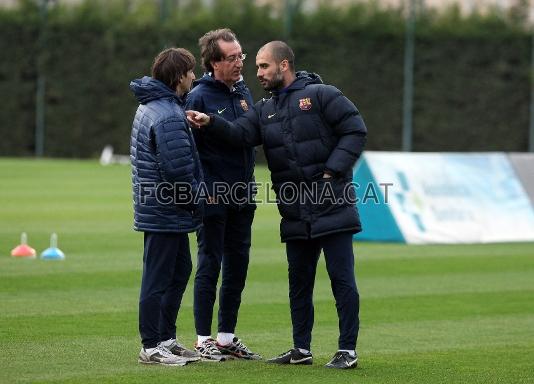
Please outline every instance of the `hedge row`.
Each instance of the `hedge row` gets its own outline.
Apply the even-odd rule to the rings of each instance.
[[[36,84],[39,62],[46,80],[46,116],[45,157],[97,157],[105,144],[112,144],[117,152],[128,153],[130,124],[137,104],[128,87],[130,80],[148,74],[153,57],[165,46],[183,46],[198,55],[197,39],[207,30],[223,26],[231,27],[239,36],[245,52],[251,53],[245,65],[245,78],[257,100],[265,95],[255,78],[254,56],[258,48],[267,41],[284,38],[283,30],[284,20],[268,7],[254,8],[249,1],[214,0],[213,8],[204,8],[199,1],[189,1],[162,20],[154,3],[141,2],[133,8],[127,0],[112,2],[87,1],[80,6],[64,8],[57,6],[49,10],[45,33],[45,49],[40,49],[38,35],[41,28],[39,10],[31,1],[23,1],[18,8],[0,10],[0,94],[4,95],[0,112],[0,156],[31,156],[34,152]],[[421,151],[523,151],[527,149],[530,81],[529,75],[531,42],[528,32],[504,17],[494,14],[464,18],[453,10],[442,15],[422,14],[418,18],[416,46],[413,150]],[[321,8],[314,13],[296,13],[291,36],[287,39],[297,56],[297,68],[319,73],[324,81],[338,86],[361,110],[369,129],[368,150],[401,150],[404,35],[404,21],[399,10],[386,10],[359,4],[343,10]]]

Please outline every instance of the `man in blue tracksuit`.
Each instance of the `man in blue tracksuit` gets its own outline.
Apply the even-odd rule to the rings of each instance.
[[[194,313],[197,336],[196,348],[204,360],[219,361],[231,356],[247,359],[260,359],[261,355],[251,352],[235,335],[238,313],[247,274],[251,241],[251,229],[255,207],[250,185],[253,180],[254,158],[254,148],[246,148],[226,144],[197,130],[194,134],[204,173],[206,185],[213,203],[207,205],[202,228],[197,231],[198,249],[198,260],[194,286]],[[253,102],[250,92],[243,81],[241,73],[245,56],[234,33],[228,29],[219,29],[207,33],[199,39],[202,63],[206,73],[202,78],[195,82],[194,87],[187,97],[186,108],[216,114],[230,120],[234,120],[247,111]],[[211,336],[211,329],[217,284],[222,266],[222,281],[219,294],[218,333],[215,341]],[[230,189],[238,185],[233,192],[229,193]]]

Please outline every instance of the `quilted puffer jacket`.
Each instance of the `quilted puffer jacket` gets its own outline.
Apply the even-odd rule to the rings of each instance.
[[[173,91],[160,81],[147,76],[130,82],[130,87],[140,104],[136,112],[131,131],[131,155],[134,210],[134,229],[139,231],[187,233],[197,230],[201,226],[203,206],[202,202],[195,199],[202,180],[202,173],[199,158],[191,132],[183,111],[183,101]]]
[[[353,167],[363,150],[366,139],[367,129],[357,108],[335,87],[323,84],[318,74],[297,72],[295,81],[285,89],[273,93],[270,99],[260,101],[246,113],[231,123],[215,114],[210,114],[211,124],[205,127],[206,132],[221,139],[247,146],[254,146],[262,144],[271,174],[272,186],[278,199],[278,208],[281,216],[280,233],[282,241],[314,238],[338,232],[360,232],[361,225],[355,203],[355,191],[352,182]],[[332,175],[332,179],[322,179],[325,172]]]

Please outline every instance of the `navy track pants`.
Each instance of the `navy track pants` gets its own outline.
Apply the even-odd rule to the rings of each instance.
[[[324,252],[327,270],[331,283],[331,288],[335,299],[339,322],[339,337],[338,341],[339,349],[355,350],[359,328],[359,298],[354,271],[354,255],[352,245],[352,234],[344,232],[323,236],[315,239],[287,241],[286,248],[288,264],[289,286],[289,294],[293,334],[294,347],[310,350],[312,329],[314,320],[314,308],[312,299],[317,265],[321,250]]]
[[[147,348],[153,348],[160,342],[176,337],[176,322],[183,295],[192,270],[192,265],[189,247],[189,241],[187,233],[166,233],[144,232],[144,241],[143,270],[139,306],[139,329],[143,346]]]
[[[218,332],[235,333],[242,292],[244,288],[248,269],[251,240],[251,228],[255,210],[249,209],[237,210],[227,206],[225,212],[204,217],[202,228],[197,231],[198,251],[198,257],[194,288],[194,314],[196,331],[198,335],[206,336],[211,335],[211,330],[214,304],[216,299],[217,282],[222,268],[222,280],[219,293]]]

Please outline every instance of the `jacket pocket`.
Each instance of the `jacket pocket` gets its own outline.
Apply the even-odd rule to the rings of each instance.
[[[346,183],[342,179],[335,177],[331,178],[322,178],[316,181],[315,180],[316,185],[317,195],[315,196],[314,207],[313,211],[319,216],[323,216],[328,215],[340,208],[345,206],[349,203],[346,194]]]

